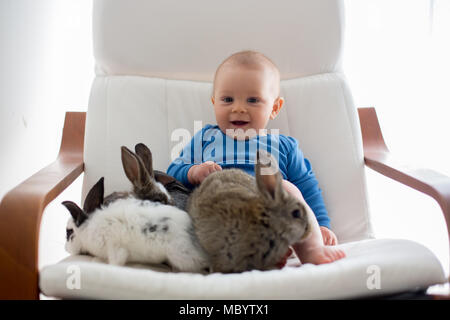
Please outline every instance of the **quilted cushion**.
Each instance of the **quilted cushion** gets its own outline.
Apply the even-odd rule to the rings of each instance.
[[[290,259],[284,269],[268,271],[251,271],[238,274],[227,274],[215,273],[207,275],[183,273],[174,273],[166,266],[129,265],[121,267],[106,264],[96,258],[85,256],[70,256],[57,264],[44,267],[40,273],[40,289],[44,295],[62,298],[121,299],[341,299],[392,294],[411,290],[424,289],[431,285],[445,282],[444,272],[437,258],[426,247],[408,240],[379,239],[354,242],[339,245],[347,254],[346,258],[330,264],[293,266],[298,263],[298,259]]]

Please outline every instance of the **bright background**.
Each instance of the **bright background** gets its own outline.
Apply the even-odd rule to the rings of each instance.
[[[392,154],[415,167],[430,168],[450,176],[450,85],[448,77],[450,71],[450,0],[345,0],[346,10],[346,27],[344,57],[344,71],[348,80],[357,107],[376,107],[385,140]],[[404,238],[417,241],[429,247],[440,259],[447,274],[449,270],[449,243],[443,215],[437,203],[429,197],[403,186],[367,169],[368,182],[371,210],[376,237]]]
[[[9,190],[56,159],[60,144],[65,111],[86,111],[91,86],[94,75],[94,64],[91,35],[92,31],[91,15],[92,11],[92,0],[0,0],[0,165],[0,199]],[[69,214],[61,205],[62,201],[69,199],[79,202],[82,176],[48,206],[42,220],[39,257],[39,266],[57,262],[67,255],[64,249],[65,235],[65,227]]]
[[[450,72],[450,0],[346,0],[346,26],[344,58],[344,71],[348,79],[357,107],[376,106],[386,142],[393,154],[415,165],[432,168],[450,176],[450,93],[447,76]],[[91,25],[92,0],[0,0],[0,151],[0,198],[10,189],[55,159],[59,148],[65,111],[85,111],[94,74],[94,64],[91,39]],[[431,198],[391,181],[367,169],[371,209],[376,235],[382,237],[413,239],[429,247],[439,258],[448,275],[449,251],[445,223],[438,205]],[[68,199],[79,201],[82,176],[48,207],[42,221],[41,236],[40,266],[56,262],[67,255],[64,250],[65,224],[69,215],[60,203]]]

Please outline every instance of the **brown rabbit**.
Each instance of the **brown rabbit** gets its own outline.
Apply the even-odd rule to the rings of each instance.
[[[225,273],[240,272],[255,269],[263,270],[274,269],[288,250],[289,246],[307,237],[310,231],[306,208],[299,200],[286,192],[282,186],[282,176],[278,170],[274,170],[269,174],[263,174],[268,168],[267,164],[271,161],[272,165],[276,164],[275,159],[264,152],[258,151],[255,169],[255,178],[241,170],[235,169],[228,169],[215,172],[209,175],[192,194],[188,202],[188,211],[193,220],[194,228],[200,243],[210,257],[212,271]]]

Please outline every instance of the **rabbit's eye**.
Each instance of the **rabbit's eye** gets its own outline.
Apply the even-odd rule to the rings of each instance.
[[[292,216],[295,218],[300,218],[300,211],[301,210],[297,209],[293,211],[292,212]]]
[[[66,229],[66,239],[68,242],[70,237],[73,233],[75,231],[72,229]]]

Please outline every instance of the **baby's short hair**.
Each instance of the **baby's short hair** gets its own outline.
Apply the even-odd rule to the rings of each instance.
[[[218,67],[215,73],[214,80],[213,91],[213,95],[215,91],[215,85],[217,76],[220,70],[223,66],[228,64],[253,68],[265,67],[270,69],[275,74],[277,83],[277,90],[279,95],[279,89],[280,73],[278,68],[273,61],[263,54],[259,52],[251,50],[245,50],[233,54],[224,60]]]

